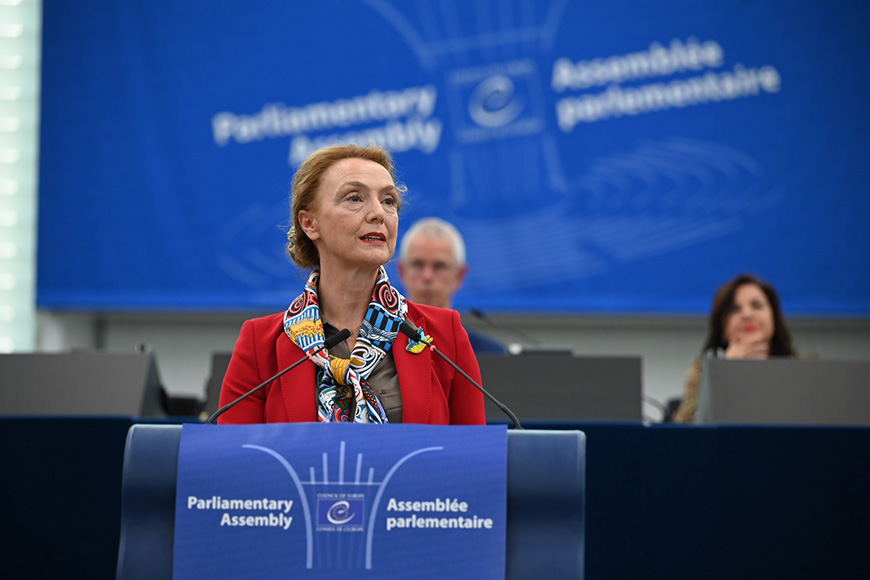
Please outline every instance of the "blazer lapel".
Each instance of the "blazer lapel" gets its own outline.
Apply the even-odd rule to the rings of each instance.
[[[308,360],[283,375],[278,379],[287,416],[287,422],[311,422],[317,420],[316,400],[316,364]],[[287,335],[282,333],[276,340],[276,348],[279,371],[287,368],[306,355]]]
[[[427,347],[417,354],[411,353],[406,349],[410,339],[401,332],[397,337],[392,348],[397,371],[399,377],[402,396],[403,414],[402,423],[429,423],[433,398],[432,355],[431,349]],[[422,332],[426,333],[425,320],[421,319],[413,321]]]

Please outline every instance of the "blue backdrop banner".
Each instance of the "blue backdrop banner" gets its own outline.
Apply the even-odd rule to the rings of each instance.
[[[470,271],[455,307],[505,311],[705,313],[716,286],[746,270],[774,282],[789,314],[870,316],[870,220],[869,107],[870,4],[840,0],[827,2],[642,0],[601,2],[558,0],[423,0],[322,0],[318,2],[141,0],[44,1],[39,224],[38,302],[41,307],[83,309],[283,309],[300,291],[304,278],[284,253],[290,179],[301,160],[323,145],[339,142],[380,143],[392,151],[409,194],[399,231],[430,214],[454,222],[466,238]]]
[[[413,578],[422,580],[448,578],[503,579],[505,574],[507,439],[506,426],[458,426],[318,424],[312,423],[232,426],[184,425],[179,453],[173,574],[174,579],[297,578],[344,579],[359,573],[371,579]]]

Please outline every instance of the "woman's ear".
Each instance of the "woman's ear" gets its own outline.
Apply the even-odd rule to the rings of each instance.
[[[319,233],[316,218],[307,210],[300,210],[298,214],[298,219],[301,229],[309,239],[314,240],[319,238]]]

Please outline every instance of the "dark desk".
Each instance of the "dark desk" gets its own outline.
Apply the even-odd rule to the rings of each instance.
[[[637,579],[852,578],[870,578],[870,559],[865,555],[870,519],[870,457],[870,428],[708,427],[661,425],[646,427],[638,423],[599,423],[529,422],[528,428],[581,429],[587,436],[586,580]],[[2,567],[4,578],[114,579],[120,526],[120,486],[124,441],[133,418],[0,418],[3,518],[6,531]]]
[[[725,580],[757,578],[870,578],[870,558],[866,554],[870,520],[870,455],[870,428],[696,426],[584,423],[581,427],[587,437],[587,495],[586,580],[641,578]],[[550,428],[566,428],[565,424],[550,423]],[[530,422],[529,428],[543,428]]]

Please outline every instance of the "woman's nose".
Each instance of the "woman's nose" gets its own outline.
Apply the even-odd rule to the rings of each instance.
[[[383,222],[385,214],[383,207],[379,204],[375,204],[370,210],[369,221],[375,223]]]

